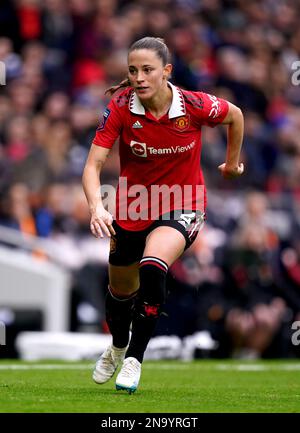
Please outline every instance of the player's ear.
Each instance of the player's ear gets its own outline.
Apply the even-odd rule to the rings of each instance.
[[[168,79],[170,78],[173,67],[172,64],[167,64],[164,66],[164,70],[163,77],[164,79]]]

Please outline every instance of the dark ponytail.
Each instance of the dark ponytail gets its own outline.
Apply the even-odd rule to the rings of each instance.
[[[117,85],[112,86],[105,91],[105,95],[108,94],[111,96],[118,90],[123,87],[125,88],[130,86],[131,85],[129,79],[130,78],[126,78],[123,80]]]
[[[161,60],[164,66],[170,62],[170,55],[169,50],[167,46],[162,38],[152,37],[145,37],[140,39],[133,43],[129,49],[128,54],[135,50],[146,49],[154,51]],[[127,78],[123,80],[117,85],[111,87],[106,90],[104,94],[108,94],[111,96],[118,90],[124,87],[128,87],[131,85],[129,80],[127,76]]]

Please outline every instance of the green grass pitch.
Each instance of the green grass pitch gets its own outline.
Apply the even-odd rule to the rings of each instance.
[[[218,360],[196,360],[192,362],[170,361],[144,361],[140,386],[132,396],[124,391],[115,391],[114,378],[103,385],[95,385],[91,378],[93,366],[92,362],[24,362],[16,360],[0,360],[0,412],[18,412],[117,413],[208,413],[238,413],[263,412],[267,413],[288,412],[300,412],[300,361],[294,360],[248,361]]]

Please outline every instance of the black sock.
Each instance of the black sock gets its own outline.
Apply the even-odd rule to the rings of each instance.
[[[159,317],[145,317],[137,315],[133,318],[132,325],[132,334],[129,346],[125,356],[126,358],[130,357],[134,357],[142,364],[144,353],[151,338],[155,330]]]
[[[109,290],[106,296],[106,321],[110,331],[112,335],[112,341],[114,346],[118,348],[123,348],[128,345],[129,337],[129,333],[130,325],[132,320],[135,297],[134,295],[127,299],[120,299],[112,295]]]
[[[136,358],[139,362],[143,362],[144,353],[157,325],[161,311],[166,299],[166,290],[165,285],[168,268],[167,264],[158,258],[152,257],[145,257],[141,260],[139,273],[140,275],[140,288],[136,299],[133,319],[132,322],[132,334],[129,346],[126,353],[125,358],[132,357]]]

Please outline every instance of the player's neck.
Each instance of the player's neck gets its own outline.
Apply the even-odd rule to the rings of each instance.
[[[147,101],[143,101],[143,104],[148,111],[156,118],[160,118],[166,114],[168,112],[172,102],[172,91],[169,86],[166,86],[158,92],[153,97]]]

